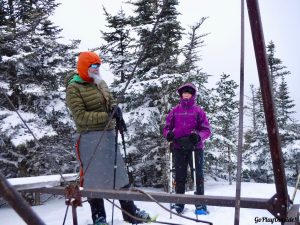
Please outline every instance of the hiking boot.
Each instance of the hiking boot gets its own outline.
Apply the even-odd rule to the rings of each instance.
[[[151,220],[150,215],[144,210],[137,209],[135,215],[136,217],[146,220]]]
[[[182,214],[184,209],[184,205],[180,204],[173,204],[171,207],[171,209],[175,209],[178,214]]]
[[[151,221],[151,217],[150,216],[145,210],[141,210],[137,208],[135,212],[134,216],[139,218],[143,220],[146,220],[150,222]],[[127,222],[134,224],[148,223],[145,221],[138,220],[131,218],[130,218]]]
[[[205,205],[197,205],[195,210],[195,214],[198,215],[205,215],[209,214],[208,209],[207,211],[207,206]]]
[[[106,218],[101,216],[101,217],[96,218],[94,222],[94,225],[108,225],[107,221],[106,223]]]

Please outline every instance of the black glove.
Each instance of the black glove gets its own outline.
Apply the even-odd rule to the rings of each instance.
[[[113,113],[114,112],[113,118],[117,120],[119,120],[123,119],[123,117],[122,113],[121,108],[117,106],[113,106],[112,109],[111,113]],[[115,112],[114,111],[115,109]]]
[[[173,132],[171,131],[169,131],[167,135],[167,141],[169,142],[173,141],[173,140],[175,136]]]
[[[121,132],[125,131],[125,132],[127,131],[127,127],[123,118],[122,112],[120,107],[117,107],[114,113],[113,118],[116,119],[116,123],[117,129]],[[113,106],[112,108],[112,112],[113,112],[116,106]]]
[[[201,139],[199,135],[195,133],[193,133],[189,135],[189,139],[190,141],[193,145],[197,145]]]

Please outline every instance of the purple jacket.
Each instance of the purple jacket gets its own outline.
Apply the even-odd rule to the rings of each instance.
[[[179,148],[178,142],[176,144],[176,139],[189,135],[194,132],[198,134],[201,138],[201,141],[197,144],[197,149],[203,149],[204,145],[204,140],[210,137],[211,134],[210,125],[207,118],[205,112],[201,108],[201,107],[196,104],[195,99],[195,93],[192,98],[188,100],[180,99],[180,103],[171,110],[167,116],[165,126],[163,132],[164,137],[167,137],[168,132],[173,131],[175,138],[175,148]],[[179,94],[182,87],[188,86],[193,88],[196,94],[196,89],[194,85],[189,82],[178,89]]]

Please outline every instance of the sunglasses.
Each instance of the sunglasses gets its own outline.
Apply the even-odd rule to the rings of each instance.
[[[96,69],[100,67],[100,64],[92,64],[91,63],[90,68]]]

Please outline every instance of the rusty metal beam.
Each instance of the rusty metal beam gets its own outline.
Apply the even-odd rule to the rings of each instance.
[[[174,203],[197,204],[203,203],[205,204],[214,206],[231,207],[235,207],[235,197],[217,196],[188,195],[180,194],[172,194],[157,192],[146,192],[149,194],[159,202],[166,203]],[[83,197],[95,198],[99,198],[118,199],[125,200],[144,201],[153,202],[150,198],[136,191],[124,190],[114,190],[92,189],[85,189],[81,191]],[[265,209],[269,210],[273,208],[270,204],[269,199],[255,198],[243,198],[242,196],[240,205],[242,208]],[[48,188],[44,188],[32,189],[26,191],[32,192],[36,192],[52,194],[59,195],[64,195],[64,187],[56,187]]]
[[[283,157],[281,149],[281,145],[277,123],[275,107],[274,103],[273,92],[271,84],[271,80],[269,70],[267,59],[266,50],[262,25],[259,7],[257,0],[247,0],[247,5],[249,17],[256,60],[261,90],[266,121],[269,143],[271,152],[271,156],[275,181],[276,191],[276,195],[274,198],[272,203],[276,205],[275,210],[272,214],[279,219],[285,219],[287,215],[288,202],[289,200],[287,189],[287,184],[284,170]]]
[[[17,191],[9,184],[4,176],[0,172],[0,195],[4,197],[4,198],[19,215],[27,224],[34,225],[45,225],[45,224],[36,214],[29,205]]]

